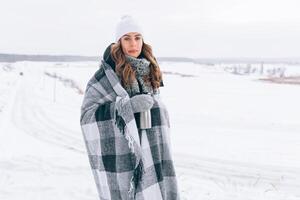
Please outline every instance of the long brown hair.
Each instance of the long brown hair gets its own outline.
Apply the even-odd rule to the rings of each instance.
[[[116,67],[115,66],[116,72],[116,73],[120,78],[121,76],[121,82],[123,86],[128,86],[134,81],[135,75],[135,71],[126,60],[124,52],[122,51],[122,47],[120,41],[118,41],[118,42],[112,45],[111,50],[112,59],[114,60]],[[161,72],[158,64],[155,57],[154,57],[152,52],[152,48],[150,45],[143,42],[141,54],[146,59],[150,62],[149,68],[150,66],[150,72],[149,76],[144,77],[144,79],[145,83],[150,85],[151,84],[154,89],[155,89],[159,88],[161,80],[162,80],[162,74]]]

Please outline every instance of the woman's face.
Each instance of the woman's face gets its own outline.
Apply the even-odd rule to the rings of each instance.
[[[131,32],[122,36],[120,40],[123,52],[127,55],[137,58],[140,54],[142,50],[143,41],[142,39],[142,35],[139,33],[135,32]]]

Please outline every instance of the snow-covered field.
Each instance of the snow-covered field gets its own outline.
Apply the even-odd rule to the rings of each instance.
[[[160,64],[164,74],[165,87],[161,88],[161,95],[169,110],[171,123],[171,139],[173,155],[182,199],[197,200],[300,200],[300,85],[278,84],[260,81],[257,79],[271,75],[254,73],[247,75],[240,75],[229,73],[233,66],[219,65],[200,65],[189,63],[177,63],[165,62]],[[16,63],[0,63],[0,200],[97,200],[97,192],[88,161],[79,124],[80,108],[83,96],[79,89],[84,91],[86,83],[98,68],[98,62],[55,63],[45,62],[18,62]],[[286,75],[300,75],[300,66],[278,65],[285,68]],[[266,65],[264,71],[278,66]],[[22,70],[23,76],[19,74]]]

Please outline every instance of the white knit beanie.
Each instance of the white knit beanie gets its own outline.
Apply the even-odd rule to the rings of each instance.
[[[128,15],[123,15],[125,16],[122,16],[116,27],[115,38],[115,42],[119,42],[118,41],[121,37],[127,33],[132,32],[137,32],[143,35],[143,31],[141,27],[137,22],[138,21],[134,20],[132,16]]]

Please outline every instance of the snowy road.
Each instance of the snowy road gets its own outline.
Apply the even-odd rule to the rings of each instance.
[[[82,138],[80,129],[71,128],[75,126],[68,125],[68,120],[72,121],[74,123],[79,121],[78,115],[75,115],[73,119],[68,119],[73,108],[69,105],[67,100],[62,102],[55,102],[46,96],[51,97],[52,93],[45,94],[49,91],[39,87],[40,83],[37,75],[41,72],[31,71],[26,72],[26,74],[30,74],[30,76],[25,76],[21,85],[17,92],[18,96],[16,97],[12,112],[13,113],[12,122],[20,129],[37,139],[41,140],[50,144],[70,149],[79,152],[84,153],[82,146]],[[78,107],[73,107],[74,111],[78,110]],[[63,121],[64,116],[68,117]],[[33,73],[39,73],[36,75]]]
[[[221,200],[243,199],[300,200],[300,194],[300,139],[299,130],[296,115],[291,115],[286,121],[277,121],[281,118],[271,118],[263,123],[259,120],[251,122],[256,126],[251,128],[245,121],[239,121],[241,107],[227,103],[234,101],[236,91],[250,95],[253,101],[260,97],[254,95],[262,93],[266,90],[252,89],[250,80],[232,77],[224,74],[208,74],[209,70],[203,71],[205,77],[192,78],[188,79],[173,75],[165,76],[165,82],[170,85],[167,91],[164,87],[165,99],[170,110],[172,123],[172,143],[174,151],[174,160],[176,167],[182,199]],[[0,199],[11,200],[37,200],[41,199],[46,200],[62,199],[67,200],[97,200],[96,190],[89,166],[79,125],[79,108],[83,98],[74,89],[66,86],[61,82],[44,74],[44,70],[58,72],[62,75],[75,79],[83,85],[94,69],[83,69],[89,73],[83,73],[82,68],[64,68],[54,67],[48,63],[35,63],[29,62],[9,73],[11,84],[4,86],[8,79],[1,79],[2,89],[8,93],[4,96],[0,96],[5,108],[0,113],[0,148],[1,152],[0,161]],[[190,104],[195,108],[200,101],[199,111],[195,113],[186,113],[178,103],[185,100],[177,96],[177,90],[196,83],[205,95],[194,98]],[[232,121],[220,120],[225,119],[228,114],[229,110],[224,109],[224,115],[217,113],[218,107],[223,105],[209,99],[210,95],[222,94],[231,113]],[[294,94],[297,88],[293,85],[286,94],[291,107],[296,106],[296,100],[291,100]],[[245,92],[240,89],[237,83],[247,85],[250,89]],[[274,123],[277,127],[275,132],[268,131]],[[214,80],[223,77],[223,82],[219,85]],[[281,134],[287,125],[290,129],[285,135]],[[266,110],[259,108],[254,112],[261,112],[262,116]],[[226,87],[230,89],[227,94],[221,93]],[[248,125],[249,134],[241,129]],[[22,69],[25,76],[19,76],[18,71]],[[278,95],[278,88],[269,95]],[[211,86],[207,91],[203,83]],[[286,114],[284,110],[279,109],[280,114]],[[177,82],[181,82],[181,86],[175,87]],[[207,101],[203,100],[202,96],[207,96]],[[233,124],[243,124],[240,127]],[[232,101],[225,100],[232,97]],[[181,68],[178,72],[184,73]],[[269,98],[264,100],[269,103]],[[1,76],[9,76],[2,73]],[[248,117],[252,116],[250,111]],[[190,125],[193,121],[197,122]]]
[[[94,186],[84,149],[80,129],[76,130],[68,128],[73,126],[63,125],[63,119],[56,116],[63,116],[64,112],[68,112],[69,107],[57,102],[53,102],[52,95],[42,95],[49,92],[47,85],[43,88],[40,87],[41,75],[41,71],[30,67],[24,70],[25,76],[16,77],[18,79],[10,89],[10,97],[4,111],[1,115],[2,120],[1,127],[1,141],[6,141],[1,143],[0,172],[0,199],[10,200],[13,199],[76,199],[80,200],[85,199],[96,199],[96,189]],[[69,119],[75,121],[76,115],[73,119]]]

